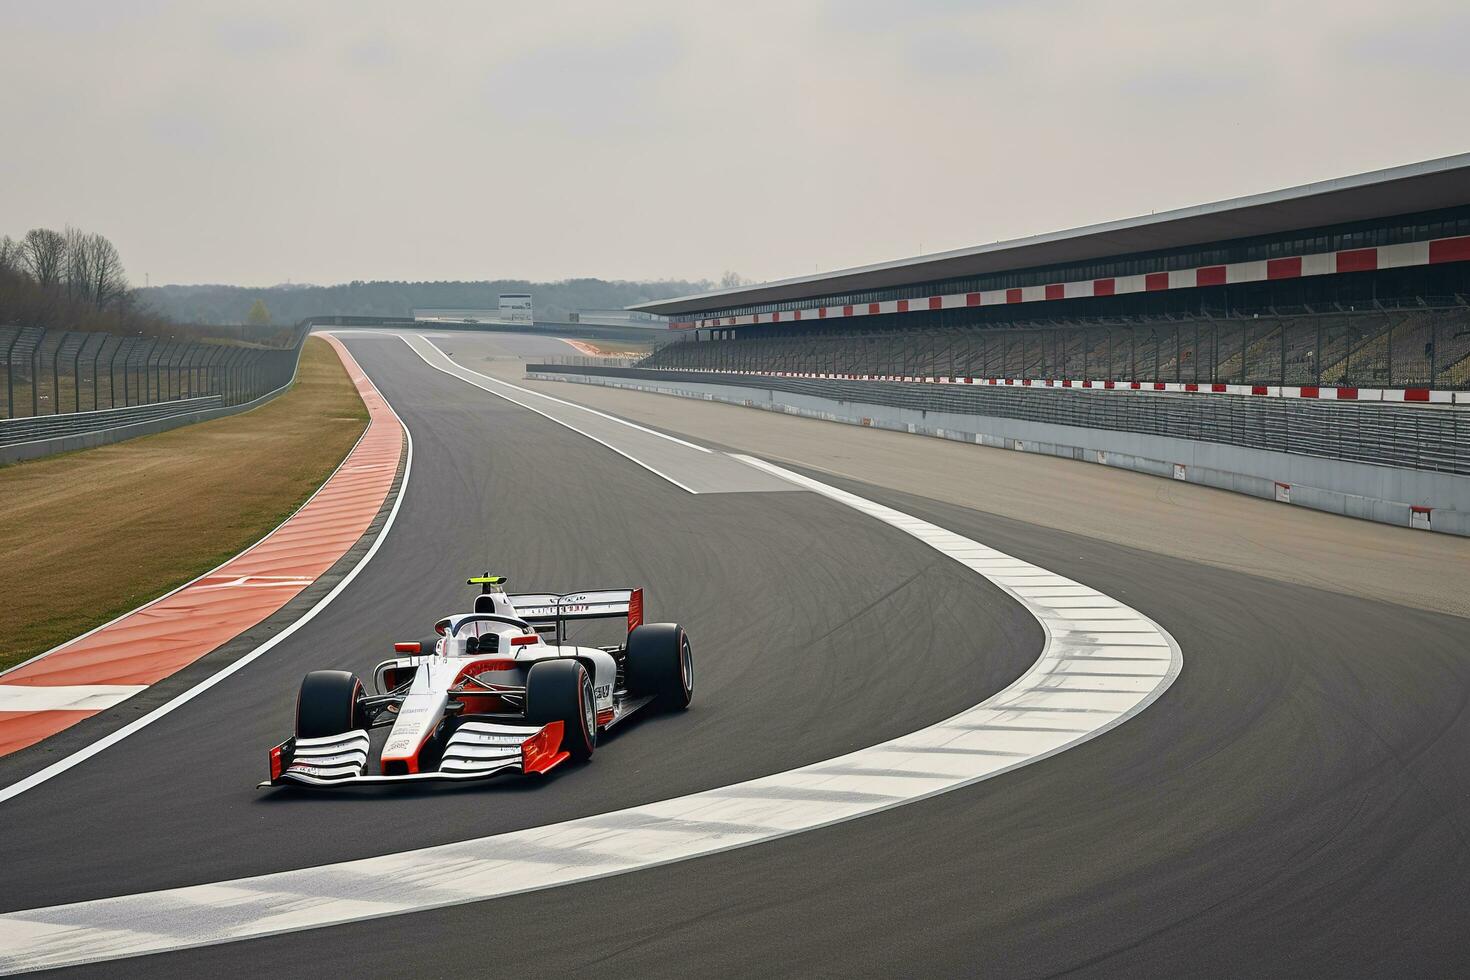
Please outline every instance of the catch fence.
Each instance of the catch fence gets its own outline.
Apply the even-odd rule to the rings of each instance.
[[[270,348],[85,331],[61,331],[30,327],[0,326],[0,420],[94,412],[217,396],[222,407],[249,402],[288,383],[294,375],[298,354],[308,328],[304,325],[294,330],[291,346]]]

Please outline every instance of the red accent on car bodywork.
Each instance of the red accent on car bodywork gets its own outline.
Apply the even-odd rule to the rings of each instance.
[[[629,602],[627,618],[629,632],[643,624],[643,588],[632,589]]]
[[[614,718],[616,713],[614,708],[599,709],[596,716],[596,724],[600,727],[609,724]]]
[[[455,684],[470,676],[476,676],[484,672],[511,670],[523,665],[514,660],[501,658],[483,659],[473,661],[463,667],[456,676]]]
[[[522,768],[524,773],[537,773],[546,772],[569,757],[569,753],[561,750],[564,728],[563,722],[558,720],[547,723],[539,732],[527,739],[521,744]]]
[[[422,645],[418,642],[394,642],[394,651],[400,653],[407,653],[418,654],[422,652]]]

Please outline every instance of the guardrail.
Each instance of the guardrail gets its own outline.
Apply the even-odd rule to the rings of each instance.
[[[223,407],[224,402],[221,395],[215,394],[166,402],[112,409],[48,416],[28,417],[0,420],[0,446],[44,440],[98,430],[121,427],[177,415]]]
[[[707,385],[731,385],[933,413],[984,416],[1180,438],[1296,454],[1459,475],[1470,475],[1470,411],[1448,406],[1255,398],[1241,395],[1199,396],[1166,392],[946,385],[906,382],[784,378],[760,374],[725,374],[667,369],[572,366],[545,363],[527,365],[528,373],[568,373]]]

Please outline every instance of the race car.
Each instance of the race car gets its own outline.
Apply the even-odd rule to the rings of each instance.
[[[599,735],[641,709],[683,710],[693,694],[693,658],[688,634],[676,623],[643,623],[643,589],[589,591],[570,594],[506,594],[504,576],[483,575],[466,582],[481,587],[472,611],[448,616],[436,622],[432,641],[394,643],[395,656],[373,670],[374,694],[366,694],[362,680],[347,670],[317,670],[306,674],[297,697],[295,735],[270,750],[267,786],[292,785],[323,787],[350,784],[482,779],[508,772],[544,773],[566,761],[585,762],[592,757]],[[567,642],[568,624],[601,619],[626,620],[625,642],[610,646],[577,646]],[[369,772],[373,728],[389,727],[374,772]]]

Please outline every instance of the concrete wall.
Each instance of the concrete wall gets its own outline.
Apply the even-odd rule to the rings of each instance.
[[[1354,517],[1470,536],[1470,477],[1321,458],[1186,439],[986,416],[924,411],[818,397],[744,385],[661,381],[575,374],[565,369],[556,373],[531,373],[533,378],[595,384],[720,401],[834,421],[864,425],[1015,450],[1061,456],[1229,490]]]

